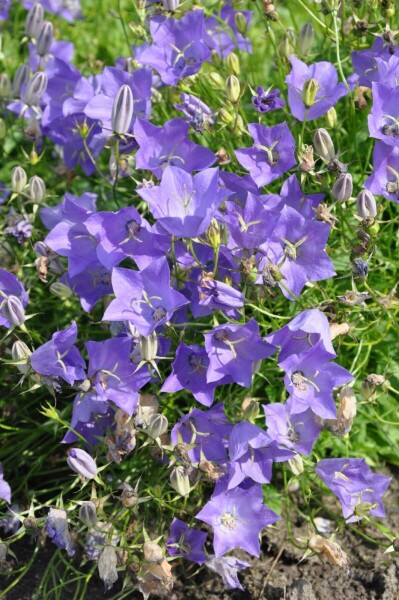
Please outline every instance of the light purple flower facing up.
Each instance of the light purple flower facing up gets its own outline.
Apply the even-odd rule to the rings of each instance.
[[[61,378],[71,385],[76,381],[85,379],[85,362],[75,344],[77,337],[77,327],[74,321],[67,329],[54,333],[51,340],[36,349],[30,356],[30,364],[33,370],[41,375],[47,376],[56,379]]]
[[[368,123],[370,135],[375,138],[380,139],[389,146],[399,146],[399,87],[392,87],[378,83],[373,83],[372,87],[373,97],[373,103],[371,111],[368,117]]]
[[[294,153],[295,147],[295,140],[286,123],[284,122],[272,127],[265,127],[259,124],[249,124],[248,127],[249,132],[254,141],[253,147],[239,149],[235,151],[238,162],[248,171],[259,188],[278,178],[295,165],[296,161]]]
[[[136,191],[150,206],[150,210],[157,221],[157,230],[161,233],[167,232],[177,237],[195,238],[205,232],[218,207],[228,195],[227,189],[219,187],[219,168],[207,169],[192,176],[182,169],[174,166],[168,166],[164,171],[160,185],[151,187],[142,187]]]
[[[390,72],[393,70],[399,51],[399,47],[393,48],[381,37],[376,37],[372,47],[367,49],[352,53],[352,61],[357,77],[357,84],[361,86],[372,87],[372,82],[379,82],[391,85],[396,85],[395,79],[391,80]],[[395,61],[388,66],[391,60],[393,56]]]
[[[175,86],[180,79],[197,73],[205,60],[209,58],[210,52],[203,41],[204,13],[200,10],[195,10],[185,14],[179,21],[173,18],[153,18],[150,22],[150,31],[154,42],[140,54],[140,63],[150,66],[157,70],[164,84]]]
[[[11,325],[10,318],[10,313],[8,309],[8,298],[17,298],[20,302],[23,308],[25,308],[28,302],[28,295],[22,284],[15,275],[5,269],[0,268],[0,325],[9,328]]]
[[[67,459],[68,466],[74,471],[84,478],[88,480],[93,479],[97,474],[97,467],[95,462],[93,458],[85,451],[79,448],[72,448],[67,451],[68,458]]]
[[[147,336],[158,327],[170,320],[175,310],[183,306],[189,302],[182,294],[174,290],[170,285],[170,270],[166,258],[161,258],[154,261],[147,267],[140,272],[118,267],[114,268],[112,274],[112,286],[116,297],[106,310],[103,319],[107,321],[128,321],[134,324],[141,335]]]
[[[58,547],[66,550],[69,557],[72,557],[75,553],[74,545],[69,531],[67,519],[67,512],[64,510],[54,508],[50,508],[46,521],[46,529],[50,538]]]
[[[316,119],[322,116],[344,96],[348,93],[344,83],[338,83],[338,77],[336,69],[331,63],[323,61],[308,66],[300,60],[294,56],[290,56],[292,70],[286,78],[286,83],[288,83],[288,100],[292,115],[300,121],[308,121]],[[306,107],[304,97],[306,98],[306,88],[312,80],[317,90],[312,106]]]
[[[299,414],[291,414],[290,409],[290,401],[284,404],[278,403],[263,405],[266,421],[267,431],[268,435],[280,445],[291,449],[298,453],[310,455],[314,444],[320,434],[320,430],[315,421],[312,411],[308,409]]]
[[[9,484],[4,480],[2,464],[0,462],[0,499],[4,500],[8,503],[10,504],[11,502],[11,488]]]
[[[209,383],[218,381],[226,376],[230,376],[235,382],[244,387],[250,387],[255,363],[272,355],[276,351],[275,347],[265,342],[260,336],[258,323],[252,318],[247,324],[240,325],[229,324],[218,326],[205,335],[205,345],[210,361],[207,373],[207,379]]]
[[[385,514],[382,498],[389,485],[391,478],[373,473],[363,458],[338,458],[336,459],[325,459],[318,462],[316,466],[316,473],[338,498],[342,505],[343,516],[348,523],[359,521],[368,514],[383,518]]]
[[[399,146],[392,147],[387,145],[381,141],[376,141],[373,152],[373,161],[374,169],[372,173],[364,183],[364,187],[371,191],[375,195],[381,195],[399,204]]]
[[[189,124],[183,119],[177,118],[166,122],[163,127],[158,127],[147,121],[139,119],[135,122],[134,135],[139,148],[135,156],[136,168],[149,170],[160,179],[165,168],[169,165],[178,167],[190,173],[208,168],[215,162],[216,158],[213,152],[209,149],[194,143],[188,137]]]
[[[223,478],[216,483],[214,492],[211,498],[196,516],[196,518],[208,524],[213,528],[214,536],[213,544],[216,557],[220,557],[230,550],[239,547],[245,550],[250,554],[259,557],[260,553],[260,545],[259,536],[263,528],[276,522],[280,517],[264,504],[261,484],[257,484],[244,488],[238,487],[232,490],[227,490],[227,478]]]
[[[209,555],[205,562],[205,566],[222,577],[224,584],[230,589],[244,589],[241,584],[238,578],[238,571],[250,567],[249,563],[241,560],[233,556],[227,556],[217,557],[214,555]]]
[[[204,545],[207,537],[206,533],[190,527],[184,522],[179,519],[174,518],[171,524],[170,535],[166,542],[166,546],[169,554],[173,556],[181,556],[200,565],[204,563],[206,559],[206,556],[204,550]]]

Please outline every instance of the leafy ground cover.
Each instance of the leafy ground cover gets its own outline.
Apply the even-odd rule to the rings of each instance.
[[[0,4],[1,196],[0,292],[1,360],[0,481],[2,598],[63,598],[168,596],[177,598],[326,597],[345,586],[348,597],[393,598],[397,584],[397,476],[399,441],[396,403],[399,390],[398,308],[399,129],[397,16],[393,2],[335,0],[275,2],[143,2],[6,1]]]

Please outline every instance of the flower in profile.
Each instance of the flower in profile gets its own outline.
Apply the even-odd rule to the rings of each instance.
[[[264,113],[273,111],[285,107],[285,102],[280,96],[280,89],[270,89],[266,90],[262,87],[258,86],[256,90],[257,95],[252,97],[252,103],[256,111],[260,113]]]
[[[110,304],[104,313],[103,320],[110,321],[128,321],[134,324],[141,335],[146,336],[150,335],[154,330],[170,320],[175,311],[189,302],[182,294],[174,290],[170,285],[170,270],[166,258],[161,258],[154,261],[141,271],[134,271],[129,269],[115,267],[112,272],[112,286],[116,297]]]
[[[325,61],[314,63],[308,66],[300,60],[294,56],[290,56],[292,70],[285,80],[288,85],[288,100],[292,115],[300,121],[308,121],[316,119],[322,116],[344,96],[348,93],[345,84],[338,81],[338,76],[335,67],[330,63]]]
[[[369,514],[383,518],[385,514],[382,498],[390,483],[391,478],[373,473],[364,458],[338,458],[336,459],[325,459],[318,462],[316,466],[316,473],[340,500],[344,517],[347,523],[360,521]]]
[[[65,510],[50,508],[46,521],[46,529],[50,538],[58,547],[66,550],[69,557],[73,556],[75,553],[74,545],[69,531],[67,519],[67,513]]]
[[[93,458],[85,451],[79,448],[72,448],[67,451],[68,458],[67,459],[68,466],[82,477],[88,480],[93,479],[97,474],[97,467],[95,462]]]
[[[237,547],[244,549],[250,554],[259,557],[260,553],[260,545],[259,536],[263,528],[276,522],[281,518],[263,503],[262,487],[259,483],[246,488],[238,487],[232,490],[227,490],[227,478],[224,477],[217,482],[212,496],[201,511],[197,513],[196,518],[212,526],[214,534],[214,539],[213,543],[216,557],[220,557],[228,551]]]
[[[202,10],[195,10],[187,13],[179,20],[170,17],[162,20],[153,17],[150,22],[150,30],[153,43],[140,54],[140,63],[150,66],[157,70],[164,84],[175,86],[180,79],[197,73],[205,60],[209,59],[210,53],[203,40],[204,14]]]
[[[264,186],[278,178],[284,173],[293,167],[296,163],[294,152],[295,148],[295,140],[289,129],[287,124],[284,122],[272,127],[265,127],[259,124],[249,124],[248,127],[249,132],[254,141],[253,147],[239,149],[235,151],[238,162],[248,171],[258,187]]]
[[[247,562],[239,559],[233,556],[227,556],[217,557],[214,555],[209,555],[205,562],[205,566],[222,577],[224,584],[230,589],[244,589],[239,580],[237,575],[239,570],[247,568],[250,566]]]
[[[2,464],[0,462],[0,499],[4,500],[8,503],[11,503],[11,488],[9,484],[4,480]]]
[[[368,117],[368,123],[370,136],[382,140],[387,146],[399,146],[399,90],[396,86],[392,87],[378,83],[373,83],[372,87],[373,99],[373,103],[371,111]]]
[[[174,518],[171,524],[170,535],[166,542],[166,546],[169,554],[173,556],[181,556],[196,563],[201,565],[205,562],[206,558],[204,551],[204,546],[207,536],[205,532],[200,531],[188,526],[187,524],[179,519]]]
[[[61,378],[71,385],[77,380],[81,380],[85,379],[85,362],[75,344],[77,337],[77,327],[74,321],[67,329],[54,333],[51,340],[36,349],[30,356],[30,364],[33,370],[42,375],[56,379]]]
[[[181,93],[181,104],[175,104],[174,108],[180,111],[188,118],[188,122],[194,130],[201,134],[203,134],[206,128],[207,124],[213,124],[214,122],[213,112],[202,100],[190,94],[185,93]]]
[[[376,195],[380,194],[385,197],[399,203],[399,147],[387,145],[382,141],[378,140],[375,144],[373,152],[373,161],[374,169],[372,173],[364,183],[364,187]]]

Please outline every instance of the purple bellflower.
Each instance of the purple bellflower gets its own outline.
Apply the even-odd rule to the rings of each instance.
[[[166,546],[169,554],[173,556],[181,556],[200,565],[204,563],[206,559],[206,556],[204,550],[204,546],[207,536],[205,532],[200,531],[188,526],[187,524],[179,519],[174,518],[171,524],[170,535],[166,542]]]
[[[46,529],[50,538],[58,547],[66,550],[69,557],[71,557],[75,554],[75,550],[68,526],[67,517],[67,512],[64,510],[54,508],[50,508],[46,521]]]
[[[299,414],[291,414],[290,409],[290,403],[289,401],[284,404],[278,403],[263,405],[266,420],[267,432],[271,439],[276,441],[278,445],[291,449],[298,453],[306,455],[310,455],[314,444],[320,434],[320,430],[315,421],[312,411],[308,409]]]
[[[375,144],[373,152],[373,161],[374,169],[372,173],[363,185],[375,195],[381,195],[399,204],[399,150],[398,146],[392,147],[378,140]]]
[[[249,53],[253,50],[250,40],[237,29],[236,18],[237,13],[230,2],[225,2],[217,17],[210,16],[205,20],[204,37],[204,41],[210,50],[216,52],[223,58],[236,49]],[[252,11],[239,11],[244,18],[246,25],[246,31],[249,27],[252,20]]]
[[[371,111],[368,117],[368,124],[371,137],[379,139],[389,146],[399,146],[399,87],[392,87],[378,83],[373,83],[372,87],[373,97],[373,103]]]
[[[227,556],[217,557],[214,555],[209,555],[205,563],[205,566],[222,577],[224,584],[230,589],[244,589],[239,580],[237,574],[239,570],[247,568],[251,565],[248,563],[233,556]]]
[[[280,89],[272,89],[266,90],[262,87],[258,86],[256,90],[257,95],[252,97],[252,102],[254,107],[256,111],[262,114],[263,113],[274,111],[283,108],[285,105],[285,101],[279,97],[280,93]]]
[[[71,422],[71,429],[69,429],[62,440],[62,443],[70,444],[80,440],[74,432],[76,432],[82,436],[90,446],[96,446],[102,439],[105,433],[114,423],[114,417],[115,413],[108,403],[98,400],[95,393],[90,392],[86,393],[80,393],[75,397]]]

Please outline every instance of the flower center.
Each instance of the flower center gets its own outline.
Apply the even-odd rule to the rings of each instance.
[[[235,530],[237,526],[236,523],[236,519],[233,514],[229,513],[230,512],[226,512],[222,514],[221,519],[221,523],[230,530],[233,531]]]

